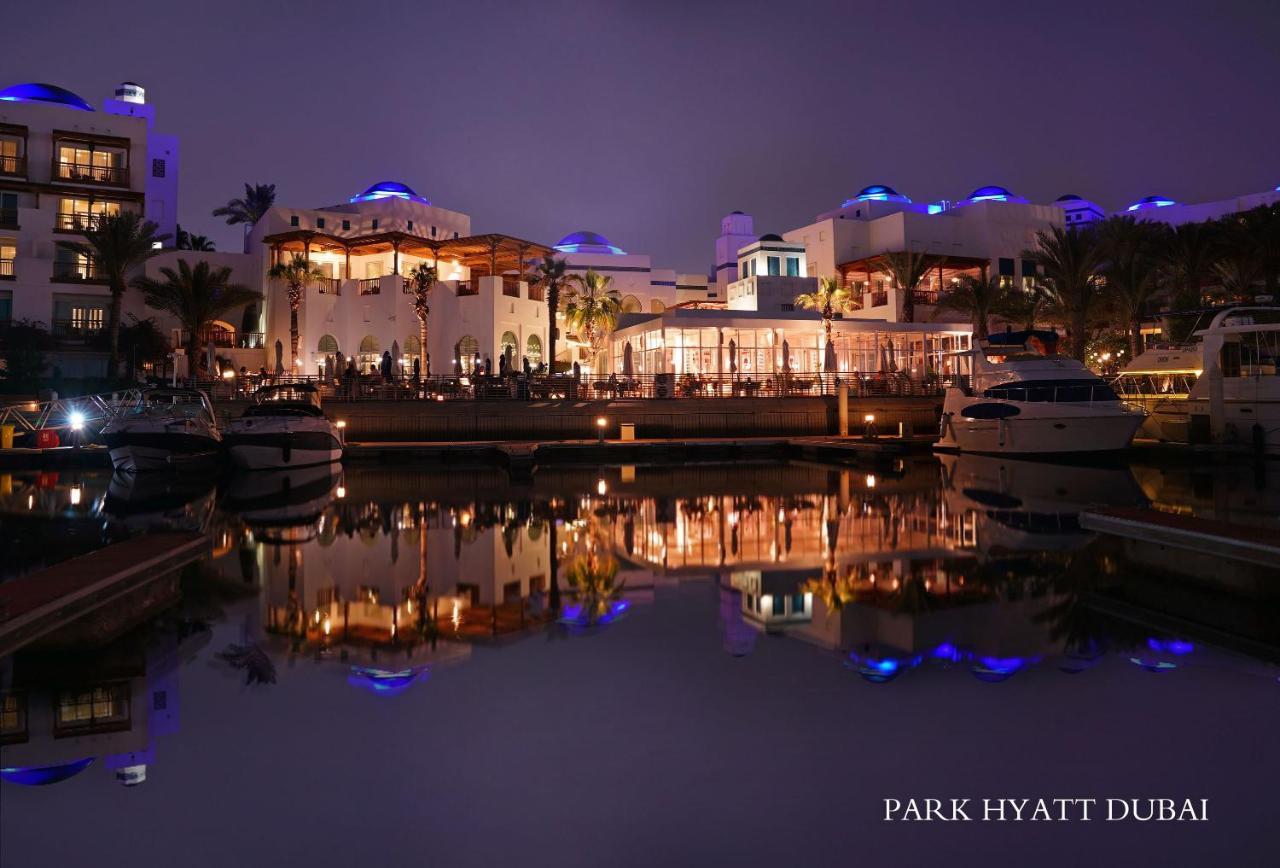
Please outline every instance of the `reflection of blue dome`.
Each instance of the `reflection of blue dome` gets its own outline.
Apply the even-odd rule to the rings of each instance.
[[[841,207],[846,207],[857,202],[874,201],[890,201],[906,203],[912,202],[909,198],[899,193],[890,186],[879,184],[874,184],[864,188],[854,197],[845,201]]]
[[[420,196],[411,188],[403,183],[391,181],[382,181],[370,187],[360,194],[348,200],[353,203],[391,198],[398,198],[423,204],[431,204],[426,198]]]
[[[1176,201],[1166,196],[1158,195],[1151,195],[1142,198],[1131,204],[1126,210],[1133,211],[1177,205]]]
[[[577,231],[564,236],[553,248],[562,253],[575,253],[624,255],[625,251],[614,245],[604,236],[594,232],[586,231]]]
[[[0,780],[27,786],[42,786],[57,783],[77,775],[93,763],[95,758],[90,757],[54,766],[15,768],[0,768]]]
[[[86,111],[94,111],[93,107],[79,96],[61,87],[44,83],[25,83],[12,86],[0,91],[0,100],[11,101],[30,101],[52,103]]]
[[[767,233],[759,237],[757,241],[764,242],[781,242],[784,240],[781,236],[774,233]]]
[[[1059,202],[1074,201],[1081,201],[1083,198],[1075,194],[1065,194],[1058,197],[1055,201]]]

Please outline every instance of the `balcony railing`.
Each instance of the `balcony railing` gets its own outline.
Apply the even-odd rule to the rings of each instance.
[[[87,341],[101,334],[105,324],[104,322],[85,319],[74,319],[70,320],[54,320],[52,332],[55,339],[62,341],[73,342]]]
[[[358,291],[360,296],[380,294],[381,277],[374,277],[372,278],[360,279],[358,282]]]
[[[871,307],[879,307],[887,305],[889,296],[887,290],[880,290],[871,292]]]
[[[66,231],[81,231],[97,228],[103,218],[115,215],[99,212],[61,212],[56,215],[56,229]]]
[[[478,285],[472,281],[457,281],[457,294],[459,297],[464,296],[475,296],[479,295]]]
[[[15,260],[12,258],[0,258],[0,279],[15,279],[14,266]]]
[[[530,285],[528,288],[528,300],[541,302],[545,300],[543,288],[541,285]]]
[[[25,157],[17,156],[0,156],[0,175],[25,177],[27,169],[27,161]]]
[[[124,186],[128,184],[128,168],[123,166],[101,166],[88,164],[60,161],[55,164],[55,174],[58,179]]]
[[[54,282],[105,282],[107,278],[99,273],[96,267],[92,265],[86,266],[78,264],[60,263],[55,263],[52,278]]]
[[[502,276],[502,292],[504,296],[516,298],[520,298],[520,282],[518,278]]]
[[[323,278],[325,279],[315,281],[313,285],[318,293],[322,295],[334,295],[336,296],[341,294],[341,280],[338,278]]]
[[[12,209],[0,209],[0,228],[11,229],[18,229],[18,210]]]
[[[937,305],[939,297],[939,291],[934,289],[917,289],[913,291],[913,298],[914,304],[921,305]]]
[[[264,334],[257,332],[239,332],[218,328],[214,328],[205,331],[198,342],[199,346],[204,349],[211,341],[216,349],[259,349],[264,347]],[[182,344],[186,344],[190,333],[183,329],[178,335]]]

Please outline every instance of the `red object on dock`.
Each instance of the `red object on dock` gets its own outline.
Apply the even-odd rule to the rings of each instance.
[[[60,439],[57,432],[49,429],[43,429],[36,432],[36,444],[37,448],[57,448],[60,444]]]

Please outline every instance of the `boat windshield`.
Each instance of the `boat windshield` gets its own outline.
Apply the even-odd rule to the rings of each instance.
[[[1119,400],[1114,390],[1108,385],[1098,380],[1086,379],[1064,379],[1056,380],[1025,381],[1001,384],[985,390],[984,396],[988,398],[1026,402],[1051,403],[1113,401]]]
[[[1118,394],[1126,396],[1153,396],[1186,394],[1190,392],[1197,378],[1194,373],[1179,372],[1181,373],[1142,373],[1122,374],[1113,381],[1111,385]]]
[[[294,404],[310,404],[318,407],[320,403],[320,397],[318,391],[312,386],[308,384],[282,384],[264,388],[258,391],[254,396],[255,403],[264,404],[275,402],[282,402]]]
[[[123,410],[121,415],[127,415],[189,419],[210,418],[210,410],[204,396],[198,393],[167,392],[147,393],[137,405]]]

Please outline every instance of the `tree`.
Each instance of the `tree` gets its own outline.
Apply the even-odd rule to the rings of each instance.
[[[990,318],[997,315],[1014,316],[1021,314],[1024,301],[1015,299],[1014,293],[1002,280],[1000,276],[988,276],[987,269],[983,268],[979,277],[965,277],[960,285],[939,299],[935,314],[948,309],[968,315],[973,326],[975,339],[980,340],[988,338]]]
[[[244,286],[230,282],[231,267],[211,267],[206,261],[198,261],[193,268],[186,259],[179,259],[177,270],[167,267],[160,269],[163,280],[147,277],[138,277],[133,285],[144,293],[144,302],[148,307],[173,316],[187,333],[187,354],[193,365],[198,355],[202,337],[211,324],[231,311],[261,299],[261,294]]]
[[[1213,265],[1214,272],[1229,300],[1243,300],[1254,293],[1254,287],[1262,275],[1263,267],[1252,232],[1242,219],[1235,215],[1220,222],[1218,232],[1217,258]]]
[[[902,322],[914,322],[914,292],[931,268],[927,254],[905,251],[882,254],[874,260],[873,267],[877,270],[888,274],[895,288],[903,290]]]
[[[554,373],[556,357],[556,345],[558,334],[557,318],[560,312],[562,291],[568,288],[568,265],[565,259],[548,256],[536,266],[530,279],[530,285],[541,287],[545,294],[549,315],[548,370]]]
[[[6,388],[17,390],[30,389],[42,375],[48,364],[46,353],[54,348],[53,338],[41,323],[23,319],[9,323],[2,342],[3,382]]]
[[[819,280],[818,288],[814,292],[800,294],[795,299],[795,305],[802,309],[819,311],[823,319],[826,343],[831,344],[833,321],[837,313],[843,314],[854,310],[856,306],[849,290],[841,284],[837,277],[824,277]]]
[[[423,373],[425,374],[425,363],[427,348],[429,305],[429,293],[438,280],[438,270],[424,261],[419,263],[411,270],[407,278],[413,289],[413,307],[419,323],[419,351],[424,362]]]
[[[175,245],[177,249],[193,250],[203,252],[211,252],[215,249],[211,240],[205,236],[189,233],[178,224],[177,228]]]
[[[252,185],[245,183],[245,197],[228,200],[227,204],[212,211],[213,216],[225,218],[227,225],[244,224],[246,253],[248,242],[248,234],[254,226],[275,203],[275,184]]]
[[[299,348],[299,337],[298,314],[307,285],[327,279],[327,275],[302,255],[295,253],[289,261],[276,264],[268,272],[268,278],[282,281],[287,285],[290,311],[291,365],[296,366]]]
[[[121,354],[130,360],[132,374],[136,374],[136,365],[146,362],[162,363],[171,351],[168,339],[152,317],[141,319],[130,313],[128,323],[122,324],[120,338]]]
[[[119,365],[119,337],[122,301],[132,273],[141,268],[145,262],[160,252],[160,246],[172,236],[158,233],[158,225],[134,211],[123,211],[117,214],[102,215],[93,225],[83,229],[84,241],[57,241],[59,246],[91,261],[93,276],[107,279],[111,294],[111,303],[108,326],[110,356],[107,376],[115,378]]]
[[[1023,252],[1022,257],[1036,262],[1041,273],[1037,276],[1037,284],[1044,294],[1049,313],[1065,322],[1070,333],[1072,355],[1079,361],[1084,362],[1090,324],[1101,314],[1103,299],[1097,270],[1101,263],[1100,249],[1094,231],[1053,227],[1036,233],[1036,247]]]
[[[1127,337],[1131,360],[1141,352],[1141,320],[1158,288],[1161,250],[1168,227],[1163,224],[1137,220],[1129,215],[1110,217],[1097,227],[1099,249],[1102,256],[1100,271],[1106,282],[1107,302],[1122,324]]]
[[[1172,303],[1175,309],[1201,307],[1201,289],[1215,277],[1214,265],[1219,256],[1219,234],[1217,225],[1211,222],[1190,222],[1176,226],[1166,233],[1158,256],[1161,279],[1172,292]]]
[[[611,287],[612,277],[590,269],[584,274],[574,274],[568,278],[573,287],[566,311],[566,323],[585,338],[595,357],[600,354],[607,336],[614,328],[621,310],[621,300],[618,292]]]
[[[1254,207],[1231,218],[1240,224],[1250,245],[1255,252],[1257,270],[1265,286],[1266,294],[1274,297],[1280,289],[1280,202]]]

